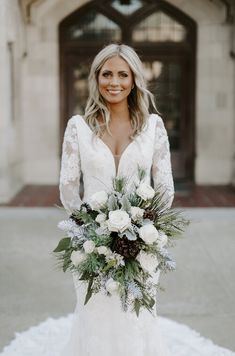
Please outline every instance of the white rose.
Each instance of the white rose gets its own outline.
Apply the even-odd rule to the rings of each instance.
[[[104,222],[105,222],[106,218],[106,215],[102,213],[98,214],[95,220],[96,222],[100,224]]]
[[[168,241],[168,237],[165,233],[161,232],[159,232],[159,236],[157,242],[158,246],[161,248],[162,248],[166,245]]]
[[[107,222],[109,231],[122,232],[127,229],[130,225],[131,224],[131,220],[127,212],[119,209],[120,210],[110,211],[109,214],[109,219]]]
[[[147,244],[153,244],[151,243],[156,242],[159,236],[158,230],[155,228],[153,224],[147,224],[143,226],[139,229],[139,235],[143,241]]]
[[[88,240],[83,243],[83,247],[85,251],[85,253],[92,253],[94,251],[95,247],[95,243],[93,241],[89,240]]]
[[[136,194],[142,198],[144,200],[152,199],[154,197],[155,193],[154,189],[148,184],[146,183],[141,183],[137,189],[136,190]]]
[[[109,293],[114,294],[118,289],[119,285],[120,284],[113,279],[114,278],[109,278],[105,284],[106,289]]]
[[[97,248],[97,250],[98,254],[102,254],[106,256],[112,253],[112,251],[108,248],[105,246],[101,246]]]
[[[145,210],[138,207],[133,206],[132,208],[131,206],[130,212],[132,219],[135,221],[143,217],[144,211]]]
[[[100,191],[96,193],[95,193],[90,197],[89,202],[90,205],[93,210],[98,210],[102,208],[106,203],[108,199],[108,196],[106,192],[104,191]]]
[[[151,274],[152,273],[155,271],[159,263],[159,262],[156,256],[147,253],[143,251],[140,251],[136,258],[139,262],[140,264],[143,269]]]
[[[80,250],[76,251],[74,250],[72,253],[70,258],[74,266],[76,267],[82,262],[86,259],[86,255],[82,252]]]

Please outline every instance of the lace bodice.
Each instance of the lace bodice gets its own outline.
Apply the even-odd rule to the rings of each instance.
[[[112,185],[112,180],[115,175],[123,175],[128,176],[128,189],[132,188],[134,182],[138,181],[137,169],[138,165],[145,169],[147,173],[146,181],[150,184],[152,175],[154,188],[160,185],[168,200],[169,207],[173,201],[174,190],[170,158],[169,143],[167,135],[162,119],[157,114],[151,114],[145,128],[126,148],[120,157],[115,157],[107,145],[100,138],[95,137],[91,129],[85,121],[82,116],[76,115],[69,120],[65,131],[63,144],[60,179],[60,192],[61,202],[69,213],[75,208],[79,208],[82,201],[79,191],[81,174],[83,179],[84,191],[83,201],[88,201],[90,196],[94,193],[101,190],[111,191]]]

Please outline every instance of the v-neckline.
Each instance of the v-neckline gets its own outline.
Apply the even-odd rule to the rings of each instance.
[[[118,155],[114,155],[109,146],[98,136],[96,136],[96,137],[106,149],[112,157],[113,164],[115,168],[115,176],[116,178],[119,174],[119,170],[120,166],[123,156],[132,144],[135,143],[135,139],[132,140],[125,148],[119,156],[119,161],[117,166],[116,167],[115,156],[117,156]],[[93,135],[93,132],[90,127],[86,122],[82,116],[81,117],[85,125],[89,130]]]

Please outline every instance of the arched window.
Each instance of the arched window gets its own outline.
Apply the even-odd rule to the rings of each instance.
[[[164,12],[159,11],[154,13],[147,17],[136,25],[133,29],[132,36],[132,41],[137,42],[149,42],[153,43],[158,42],[179,42],[184,41],[186,35],[186,31],[185,27],[172,18],[165,14]]]
[[[175,180],[194,180],[194,122],[195,90],[196,25],[194,21],[177,8],[162,0],[95,0],[88,3],[62,21],[59,28],[60,46],[61,92],[61,119],[62,135],[67,120],[72,114],[84,112],[87,96],[87,78],[91,61],[99,50],[106,44],[113,42],[129,44],[134,47],[141,57],[144,65],[145,75],[148,81],[149,89],[154,93],[158,109],[162,116],[169,135],[171,148],[173,169]]]

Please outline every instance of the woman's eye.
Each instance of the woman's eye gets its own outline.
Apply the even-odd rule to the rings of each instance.
[[[103,73],[104,78],[105,77],[107,77],[111,74],[107,73]]]
[[[128,74],[126,73],[121,73],[120,76],[124,78],[128,77]]]

